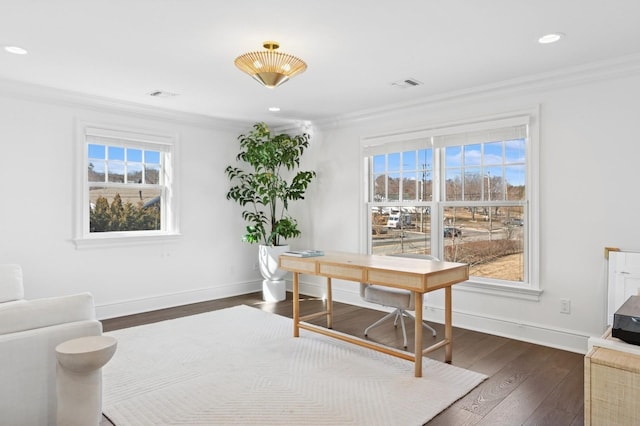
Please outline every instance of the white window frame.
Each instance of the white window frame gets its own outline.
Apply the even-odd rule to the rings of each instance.
[[[521,299],[538,301],[542,291],[539,281],[539,145],[539,106],[507,113],[436,125],[430,127],[382,135],[361,138],[361,150],[363,183],[362,188],[362,217],[366,218],[362,225],[362,250],[368,253],[372,253],[371,240],[372,229],[371,216],[371,207],[381,204],[369,201],[370,194],[369,181],[370,172],[368,160],[372,155],[391,152],[400,152],[411,149],[424,148],[442,148],[442,145],[433,146],[433,141],[436,137],[506,127],[511,125],[526,124],[528,131],[528,139],[526,147],[527,163],[526,167],[527,209],[525,260],[526,269],[524,282],[515,284],[498,280],[475,277],[464,283],[456,285],[456,289],[487,294],[493,294]],[[442,245],[442,236],[432,237],[431,246],[434,254],[438,253]],[[437,207],[440,215],[444,206],[461,204],[466,202],[449,202],[442,200],[434,203],[431,208]],[[441,172],[433,175],[433,191],[441,191]],[[432,204],[421,202],[390,202],[403,206]],[[434,193],[434,200],[440,200],[439,194]],[[435,154],[436,161],[440,162],[442,158]]]
[[[176,167],[178,152],[178,136],[174,134],[165,134],[147,130],[135,129],[122,126],[93,123],[79,121],[76,127],[75,150],[74,199],[74,213],[73,217],[74,233],[73,242],[78,249],[105,246],[117,246],[147,244],[172,240],[179,236],[179,223]],[[94,137],[107,141],[104,145],[109,145],[108,141],[112,140],[114,145],[160,151],[163,157],[162,166],[163,199],[161,216],[162,220],[161,230],[106,232],[90,232],[89,226],[90,218],[90,208],[88,172],[88,137]]]

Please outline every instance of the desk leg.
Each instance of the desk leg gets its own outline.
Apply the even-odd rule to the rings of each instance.
[[[418,292],[414,292],[415,302],[415,349],[415,377],[422,377],[422,338],[423,332],[422,328],[423,308],[423,294]]]
[[[450,364],[452,361],[452,287],[448,285],[445,289],[445,339],[448,343],[445,347],[445,362]]]
[[[332,296],[332,279],[329,277],[327,277],[327,309],[326,307],[327,315],[327,328],[332,329],[332,313],[333,309]]]
[[[299,272],[293,272],[293,333],[293,337],[299,337],[299,317],[300,319],[299,310]]]

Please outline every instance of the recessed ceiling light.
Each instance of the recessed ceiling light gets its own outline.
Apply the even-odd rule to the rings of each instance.
[[[268,110],[272,112],[279,112],[280,110],[280,108],[278,107],[269,107]]]
[[[4,47],[5,51],[6,51],[13,54],[21,55],[25,55],[28,53],[26,49],[16,46],[6,46]]]
[[[556,32],[558,33],[553,33],[547,34],[539,38],[538,41],[541,44],[547,44],[554,43],[565,37],[565,34],[560,32]]]

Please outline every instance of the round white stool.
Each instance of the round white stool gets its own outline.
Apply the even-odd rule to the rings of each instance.
[[[117,345],[117,340],[110,336],[90,336],[74,339],[61,343],[56,347],[57,367],[57,424],[66,426],[85,425],[99,425],[102,413],[102,378],[101,369],[114,355]]]

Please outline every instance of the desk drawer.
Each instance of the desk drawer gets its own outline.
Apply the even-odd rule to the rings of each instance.
[[[335,278],[344,279],[346,280],[362,282],[365,275],[365,270],[358,266],[352,267],[344,265],[320,264],[320,269],[319,274]]]
[[[391,272],[376,270],[369,270],[366,281],[367,283],[389,285],[396,287],[400,287],[408,289],[418,290],[422,290],[422,277],[409,274],[400,274]]]
[[[314,262],[306,261],[300,258],[293,257],[289,256],[281,256],[279,259],[280,264],[279,265],[281,268],[289,271],[303,273],[312,274],[316,274],[316,263]]]

